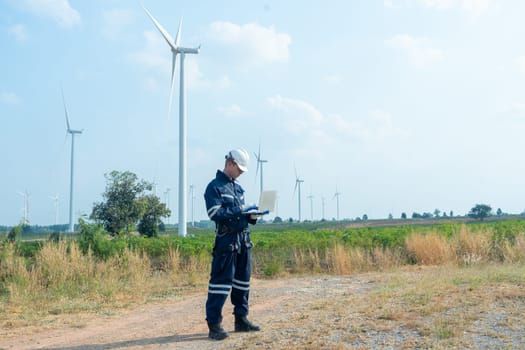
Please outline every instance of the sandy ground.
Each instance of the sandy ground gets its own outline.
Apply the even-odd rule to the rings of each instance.
[[[232,334],[225,341],[208,340],[204,309],[206,294],[205,288],[195,289],[175,299],[151,303],[110,315],[74,315],[68,320],[60,316],[62,326],[58,329],[56,324],[48,327],[24,327],[1,331],[0,349],[96,350],[103,349],[355,349],[407,349],[448,348],[446,339],[438,339],[422,330],[430,322],[429,315],[422,315],[410,323],[397,321],[391,317],[384,317],[384,313],[374,314],[375,305],[365,305],[370,311],[365,311],[359,303],[365,304],[371,293],[383,286],[384,275],[378,273],[352,276],[316,276],[271,280],[252,280],[251,305],[250,319],[264,328],[260,332],[234,333],[232,307],[228,300],[223,311],[224,320],[223,327]],[[490,349],[499,348],[523,348],[525,344],[525,330],[521,321],[521,316],[525,310],[525,299],[520,291],[517,296],[512,298],[512,304],[487,306],[482,310],[468,309],[476,314],[475,320],[465,333],[454,340],[454,348]],[[502,319],[508,320],[513,316],[516,322],[504,323]]]
[[[231,302],[227,301],[223,311],[223,327],[232,334],[227,340],[219,342],[208,339],[205,313],[206,289],[194,291],[177,299],[144,305],[132,310],[121,311],[114,315],[79,316],[69,321],[71,325],[62,329],[27,328],[15,330],[9,335],[0,341],[0,349],[74,349],[78,350],[113,349],[206,349],[237,348],[243,337],[249,337],[256,333],[233,333],[233,319]],[[264,328],[259,333],[264,335],[265,329],[274,329],[271,325],[274,314],[284,315],[283,306],[292,307],[296,303],[305,303],[304,291],[310,290],[310,298],[321,290],[320,284],[315,282],[315,278],[295,278],[282,280],[252,280],[251,304],[250,319]]]

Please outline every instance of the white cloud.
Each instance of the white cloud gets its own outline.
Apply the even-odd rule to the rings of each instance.
[[[407,54],[411,63],[418,67],[426,67],[441,61],[444,59],[444,53],[439,49],[430,47],[430,42],[427,38],[421,37],[415,37],[403,34],[404,35],[397,35],[385,41],[385,44],[390,47],[402,50]]]
[[[112,9],[103,13],[104,27],[103,25],[102,31],[107,37],[112,38],[118,38],[124,29],[128,26],[134,22],[135,18],[134,12],[128,9]]]
[[[191,89],[199,90],[208,89],[225,89],[231,86],[231,81],[228,76],[223,76],[215,80],[206,79],[201,71],[199,66],[196,60],[185,59],[185,73],[187,77],[187,86]]]
[[[145,39],[145,48],[140,51],[131,54],[130,56],[133,61],[151,68],[156,68],[162,70],[171,70],[171,52],[159,33],[148,29],[148,31],[144,31],[143,35]]]
[[[232,104],[232,105],[224,107],[222,106],[218,108],[218,112],[227,117],[237,117],[242,115],[245,114],[245,113],[240,106],[236,104]]]
[[[240,25],[229,22],[213,22],[209,28],[209,35],[212,40],[220,44],[228,46],[228,50],[232,50],[236,53],[241,55],[243,59],[250,65],[255,65],[279,62],[287,62],[289,59],[289,47],[291,43],[291,38],[288,34],[276,32],[274,26],[266,27],[253,23]]]
[[[324,119],[325,119],[323,115],[319,110],[309,103],[305,101],[283,97],[279,95],[267,98],[267,101],[271,107],[282,112],[286,117],[283,121],[286,128],[292,133],[299,134],[306,132],[312,132],[312,130],[317,130],[321,125]]]
[[[23,42],[27,40],[28,39],[28,35],[27,30],[25,26],[21,24],[15,24],[17,25],[13,25],[8,28],[8,33],[14,37],[18,42]]]
[[[338,145],[347,144],[353,140],[372,146],[382,145],[389,139],[403,136],[407,133],[394,125],[392,116],[387,112],[377,109],[371,110],[364,120],[360,122],[347,119],[340,115],[334,114],[324,114],[312,104],[306,101],[288,98],[277,95],[267,99],[267,103],[275,110],[279,111],[281,115],[276,117],[280,124],[292,135],[298,136],[308,144],[318,144],[322,143],[337,146]]]
[[[11,1],[17,6],[29,12],[39,16],[52,19],[64,27],[71,27],[81,24],[81,19],[80,15],[76,10],[71,7],[68,0],[20,0],[16,1]]]
[[[22,101],[21,100],[16,94],[8,92],[0,92],[0,102],[5,104],[16,105],[20,103]]]
[[[459,9],[464,11],[474,16],[478,16],[487,11],[490,7],[493,1],[494,0],[419,0],[423,5],[427,7],[432,8],[439,10],[444,10]]]

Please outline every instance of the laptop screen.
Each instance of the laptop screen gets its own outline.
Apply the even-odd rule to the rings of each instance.
[[[277,196],[277,191],[262,191],[259,200],[259,210],[262,211],[268,210],[271,212],[275,211],[276,200]]]

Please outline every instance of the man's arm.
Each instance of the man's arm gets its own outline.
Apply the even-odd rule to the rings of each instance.
[[[210,219],[218,223],[223,222],[228,222],[233,220],[237,221],[241,219],[242,215],[242,209],[240,205],[236,203],[235,199],[232,195],[228,194],[222,194],[217,187],[213,186],[208,186],[206,190],[204,195],[206,204],[207,212]],[[224,205],[229,202],[230,202],[230,205]]]

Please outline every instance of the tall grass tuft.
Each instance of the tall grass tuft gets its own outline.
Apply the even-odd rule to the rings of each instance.
[[[336,243],[332,248],[328,248],[326,253],[328,270],[332,273],[342,275],[347,274],[351,274],[353,271],[353,266],[350,252],[342,245]]]
[[[453,239],[451,243],[455,254],[455,260],[458,265],[472,265],[487,262],[490,256],[490,250],[491,244],[489,235],[487,233],[480,231],[469,230],[466,225],[462,225],[458,234]]]
[[[511,263],[525,263],[525,236],[517,236],[513,244],[508,242],[504,245],[503,252],[504,261]]]
[[[450,245],[445,237],[434,232],[430,232],[426,234],[413,234],[408,236],[405,241],[406,249],[410,259],[417,264],[428,265],[441,265],[450,262],[453,255]]]
[[[321,257],[317,248],[308,248],[304,249],[294,248],[292,251],[292,261],[293,271],[301,273],[317,273],[322,271],[322,263]]]

